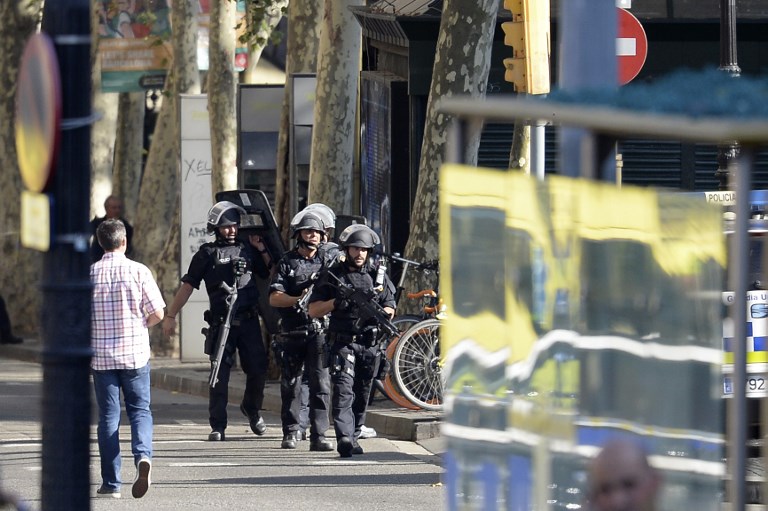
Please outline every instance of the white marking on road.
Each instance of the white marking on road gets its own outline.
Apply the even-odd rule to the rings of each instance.
[[[311,464],[320,466],[341,465],[379,465],[380,463],[375,461],[371,461],[359,460],[361,461],[353,460],[348,460],[337,459],[333,460],[321,461],[314,462]]]
[[[637,56],[637,38],[616,38],[616,56]]]
[[[191,439],[187,440],[160,440],[154,439],[153,442],[155,444],[176,444],[197,443],[201,443],[206,442],[203,440],[195,440]]]
[[[185,462],[183,463],[169,463],[168,466],[173,467],[213,467],[236,466],[245,466],[247,463],[240,463],[218,462],[196,462],[198,463],[190,462]]]
[[[39,440],[29,442],[17,439],[15,441],[24,443],[15,443],[1,444],[5,448],[15,448],[26,447],[24,448],[33,447],[41,447],[43,443]]]

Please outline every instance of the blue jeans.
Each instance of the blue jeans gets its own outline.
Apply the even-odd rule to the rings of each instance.
[[[121,416],[120,390],[122,389],[126,411],[131,427],[131,448],[135,465],[143,457],[152,458],[153,421],[150,406],[150,367],[148,363],[142,368],[130,370],[92,370],[99,415],[97,433],[102,481],[103,486],[119,489],[121,485],[120,473],[121,467],[119,436],[119,428]]]

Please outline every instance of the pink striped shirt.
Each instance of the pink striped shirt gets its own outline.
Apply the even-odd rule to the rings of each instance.
[[[165,302],[150,270],[144,265],[129,259],[119,252],[106,252],[102,259],[91,266],[90,275],[93,286],[92,300],[91,343],[94,352],[90,366],[95,370],[132,369],[141,368],[148,363],[151,354],[146,318],[150,314],[165,307]]]

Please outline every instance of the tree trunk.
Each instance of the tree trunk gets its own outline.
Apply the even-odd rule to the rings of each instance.
[[[437,259],[439,251],[438,240],[438,177],[443,158],[451,116],[437,112],[437,100],[461,94],[474,98],[484,97],[489,73],[494,28],[499,4],[498,0],[445,0],[442,14],[428,103],[424,135],[421,152],[416,198],[411,217],[410,233],[405,252],[408,259],[421,260]],[[466,160],[470,165],[476,164],[479,138],[467,141]],[[410,272],[406,289],[417,290],[428,284],[415,272]]]
[[[172,63],[173,80],[168,84],[170,93],[166,99],[168,103],[173,105],[165,115],[161,111],[155,131],[164,127],[169,122],[173,123],[174,140],[172,142],[173,169],[165,178],[172,183],[169,189],[170,215],[164,218],[168,220],[166,227],[166,237],[159,255],[154,261],[157,281],[166,302],[170,304],[179,285],[180,259],[180,214],[179,210],[180,170],[180,136],[179,117],[177,113],[181,94],[199,94],[201,86],[199,69],[197,63],[197,26],[194,15],[196,2],[192,0],[176,0],[173,4],[172,15],[174,57]],[[152,329],[151,338],[154,354],[162,356],[179,356],[180,348],[178,333],[170,338],[164,337],[158,329]]]
[[[518,121],[514,123],[513,134],[513,138],[511,146],[508,168],[514,170],[520,170],[530,175],[530,153],[531,127],[523,121]]]
[[[20,195],[23,187],[18,164],[15,142],[15,106],[16,86],[21,56],[28,38],[34,32],[40,21],[42,1],[19,2],[15,1],[2,1],[0,5],[0,47],[0,90],[4,91],[0,97],[0,205],[0,274],[0,293],[5,300],[15,335],[28,336],[36,334],[39,322],[41,297],[39,286],[42,269],[42,256],[40,252],[22,248],[20,244]]]
[[[361,29],[348,7],[364,5],[364,0],[326,0],[324,6],[323,24],[319,42],[317,79],[309,186],[309,202],[321,202],[329,206],[337,213],[352,214],[354,154],[357,126],[356,114],[361,42]]]
[[[159,112],[140,188],[137,214],[135,219],[133,240],[134,258],[151,267],[162,250],[168,234],[168,224],[174,213],[175,198],[178,193],[178,145],[179,131],[174,94],[174,71],[168,74],[165,86],[169,94],[163,98],[163,102]]]
[[[214,195],[220,191],[237,189],[236,144],[237,137],[236,98],[236,73],[234,69],[235,41],[235,3],[228,0],[211,0],[208,87],[208,111],[210,115],[212,163],[212,191]]]
[[[144,123],[146,107],[146,94],[141,92],[133,93],[119,93],[118,98],[118,113],[115,143],[111,194],[121,198],[124,205],[124,216],[130,221],[134,220],[140,193],[140,185],[142,177],[142,158],[144,147]]]
[[[253,38],[248,48],[248,63],[243,75],[243,83],[256,83],[256,69],[262,53],[266,45],[270,43],[274,29],[283,18],[283,14],[289,6],[289,0],[271,0],[264,5],[264,2],[252,3],[247,4],[247,16],[250,29],[253,33]]]
[[[114,161],[114,149],[116,136],[117,116],[117,103],[118,95],[101,92],[101,68],[98,56],[98,46],[100,37],[97,30],[92,30],[92,44],[91,48],[93,111],[100,116],[91,127],[91,187],[90,200],[91,206],[90,217],[104,215],[103,205],[106,198],[112,192],[112,176]],[[127,218],[134,219],[138,192],[130,199],[124,197],[124,213]],[[92,27],[98,27],[98,17],[95,8],[92,12]]]
[[[289,152],[290,122],[290,110],[293,104],[291,77],[297,73],[316,73],[319,38],[319,15],[320,3],[316,0],[292,0],[289,6],[287,36],[286,82],[278,144],[276,178],[275,214],[276,220],[281,229],[282,238],[287,244],[289,236],[289,222],[294,212],[291,210],[292,198],[290,194]]]

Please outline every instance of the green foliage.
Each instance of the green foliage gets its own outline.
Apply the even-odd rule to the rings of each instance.
[[[243,29],[239,39],[242,44],[249,46],[265,46],[270,43],[273,44],[279,44],[282,39],[283,34],[278,31],[273,30],[269,20],[277,16],[286,15],[288,6],[288,0],[245,0],[246,15],[245,13],[246,26],[244,28],[240,23],[236,28],[239,30]]]

